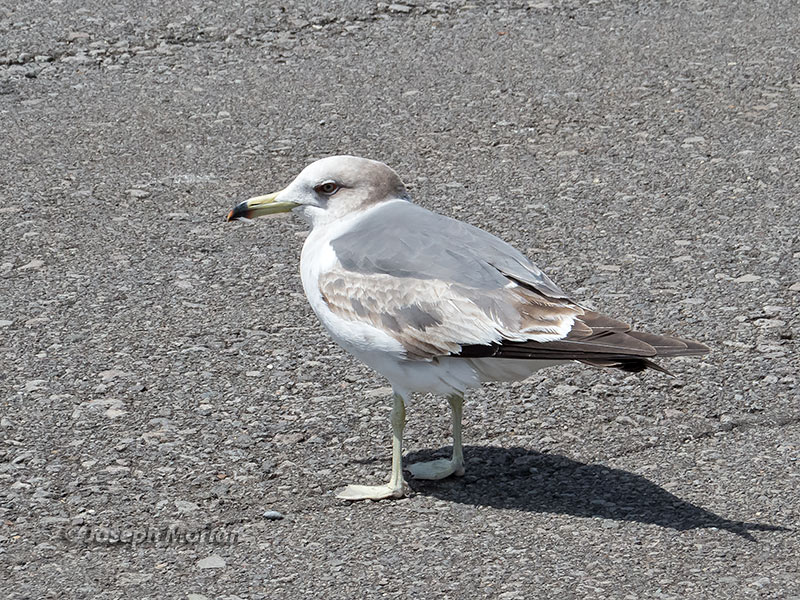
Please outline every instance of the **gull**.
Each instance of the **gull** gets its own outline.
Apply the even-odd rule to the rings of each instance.
[[[487,381],[523,381],[541,368],[573,362],[637,372],[650,368],[669,373],[651,359],[707,353],[709,348],[698,342],[632,330],[629,325],[581,306],[567,295],[522,253],[489,232],[414,204],[398,174],[384,163],[353,156],[333,156],[311,163],[283,190],[240,202],[227,214],[227,221],[289,211],[298,214],[312,226],[301,253],[300,270],[303,287],[311,307],[330,336],[349,353],[385,377],[392,387],[392,464],[389,482],[381,486],[349,485],[336,496],[349,500],[396,498],[403,496],[402,442],[406,403],[414,393],[430,393],[447,398],[451,409],[453,445],[451,458],[413,464],[407,468],[414,478],[434,480],[464,474],[461,425],[465,391]]]

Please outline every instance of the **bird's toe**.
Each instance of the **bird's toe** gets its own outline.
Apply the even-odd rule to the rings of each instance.
[[[397,487],[385,484],[376,486],[356,485],[349,485],[336,495],[337,498],[353,501],[360,500],[378,500],[390,498],[400,498],[404,496],[402,486]]]

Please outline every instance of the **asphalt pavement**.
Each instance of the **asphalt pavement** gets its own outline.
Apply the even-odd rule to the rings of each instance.
[[[800,360],[800,20],[796,1],[634,1],[370,2],[54,2],[9,0],[0,7],[0,594],[13,600],[49,598],[258,599],[289,598],[612,598],[617,599],[800,598]],[[306,304],[297,268],[306,225],[289,217],[226,224],[224,215],[238,200],[279,189],[316,157],[347,153],[382,160],[397,170],[418,203],[496,233],[527,254],[578,301],[650,331],[683,335],[711,346],[711,355],[667,361],[674,378],[655,372],[634,375],[576,365],[541,371],[523,384],[490,384],[468,396],[464,413],[466,477],[411,484],[403,500],[348,504],[334,496],[347,483],[378,483],[389,474],[390,438],[388,384],[331,343]],[[440,398],[419,397],[408,407],[406,462],[448,455],[450,410]]]

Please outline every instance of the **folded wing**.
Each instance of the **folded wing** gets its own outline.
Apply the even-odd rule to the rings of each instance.
[[[410,360],[431,360],[441,356],[535,360],[577,360],[589,364],[638,371],[649,367],[664,371],[649,359],[658,356],[676,356],[705,353],[709,350],[698,342],[634,331],[627,324],[580,307],[520,252],[491,234],[461,222],[431,212],[410,203],[397,201],[378,208],[330,244],[339,262],[319,278],[319,291],[330,309],[344,319],[371,324],[402,343]]]

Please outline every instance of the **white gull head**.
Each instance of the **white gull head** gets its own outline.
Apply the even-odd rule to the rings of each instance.
[[[391,200],[410,200],[407,190],[396,172],[384,163],[359,157],[342,155],[324,158],[309,165],[285,188],[274,195],[274,202],[285,206],[294,205],[290,210],[300,215],[314,227],[327,224],[380,203]]]

